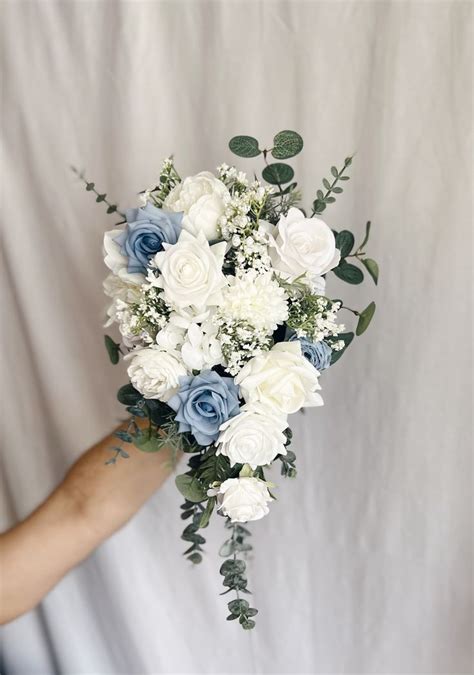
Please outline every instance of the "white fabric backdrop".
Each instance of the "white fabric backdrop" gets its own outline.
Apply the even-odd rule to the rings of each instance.
[[[331,165],[358,151],[346,193],[326,213],[333,228],[353,227],[361,236],[367,217],[374,221],[370,252],[381,264],[380,287],[348,288],[334,279],[331,289],[361,307],[375,297],[379,307],[373,327],[322,380],[326,406],[295,419],[299,474],[295,482],[280,480],[279,498],[269,518],[254,525],[256,552],[250,564],[256,606],[260,608],[257,629],[248,635],[225,621],[225,600],[219,597],[217,548],[224,535],[217,523],[210,533],[205,564],[192,570],[181,556],[179,497],[170,482],[125,529],[65,578],[37,610],[7,626],[3,633],[4,668],[8,674],[297,673],[468,673],[472,665],[471,655],[470,350],[468,314],[470,281],[470,173],[472,4],[460,2],[96,2],[2,2],[3,115],[2,220],[5,247],[3,397],[4,526],[26,515],[49,492],[75,457],[114,427],[121,412],[113,393],[125,380],[123,368],[109,366],[103,346],[101,281],[105,273],[100,252],[102,232],[113,221],[74,180],[67,165],[78,164],[123,206],[135,203],[135,193],[154,181],[162,157],[173,151],[184,175],[233,159],[225,147],[231,135],[249,132],[268,144],[276,130],[295,127],[305,137],[305,152],[293,163],[309,200]]]

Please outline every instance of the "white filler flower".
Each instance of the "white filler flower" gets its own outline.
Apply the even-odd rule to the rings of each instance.
[[[225,185],[210,172],[202,172],[196,175],[186,178],[172,189],[164,203],[164,208],[174,212],[183,212],[182,228],[195,235],[202,232],[209,241],[215,240],[219,237],[218,226],[218,221],[224,213],[226,204],[231,198],[228,190]]]
[[[275,412],[286,414],[294,413],[303,407],[323,405],[323,400],[317,392],[321,388],[318,382],[319,372],[302,356],[300,342],[283,342],[275,344],[270,351],[251,359],[242,369],[235,378],[235,383],[239,385],[241,393],[247,403],[258,401],[266,405]]]
[[[177,351],[166,351],[156,347],[149,347],[132,353],[126,357],[132,359],[127,371],[134,387],[147,399],[158,399],[165,402],[179,390],[179,378],[188,374]]]
[[[286,416],[276,414],[268,410],[261,403],[245,404],[241,413],[230,419],[221,425],[219,437],[217,441],[217,450],[216,455],[222,454],[228,457],[232,466],[237,463],[249,464],[252,469],[269,464],[278,454],[287,455],[285,446],[286,438],[284,431],[287,427]]]
[[[164,250],[155,255],[154,260],[161,273],[154,283],[159,287],[163,288],[165,300],[176,307],[203,307],[217,305],[221,299],[221,290],[226,281],[222,271],[222,267],[226,246],[225,241],[210,246],[202,231],[196,237],[183,229],[176,244],[172,245],[163,243]]]
[[[265,482],[253,477],[228,478],[220,486],[217,498],[218,508],[222,513],[230,518],[232,522],[245,522],[260,519],[269,513],[268,503],[272,501]]]
[[[233,277],[228,277],[229,286],[224,289],[222,302],[219,308],[219,315],[228,319],[246,322],[258,329],[263,329],[267,332],[271,333],[288,318],[288,306],[285,292],[272,277],[272,273],[259,274],[254,270],[250,269]]]
[[[311,277],[319,277],[338,265],[340,258],[340,252],[336,247],[334,234],[325,222],[317,218],[306,218],[303,212],[295,208],[290,208],[286,216],[281,216],[276,230],[270,237],[270,255],[274,269],[289,278],[294,278],[307,273]]]

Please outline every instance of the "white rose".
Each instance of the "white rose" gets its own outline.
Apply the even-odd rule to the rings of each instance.
[[[202,172],[194,176],[188,177],[182,182],[175,186],[164,202],[164,208],[174,212],[183,212],[182,228],[195,235],[202,231],[208,240],[216,240],[219,236],[217,223],[219,218],[224,214],[226,204],[230,199],[230,194],[223,182],[218,179],[210,172]]]
[[[161,273],[155,282],[157,286],[162,288],[164,292],[164,299],[177,307],[202,307],[218,305],[221,299],[221,289],[226,283],[225,277],[222,272],[222,268],[226,245],[225,241],[210,246],[203,233],[199,233],[196,237],[183,230],[180,235],[177,243],[173,245],[165,243],[163,245],[164,250],[155,255],[154,260]]]
[[[188,374],[181,360],[179,353],[175,351],[166,351],[152,346],[132,353],[126,357],[132,359],[127,371],[134,387],[147,399],[158,399],[165,402],[178,391],[180,377]]]
[[[221,454],[228,457],[232,466],[237,463],[244,464],[249,464],[252,469],[266,465],[273,461],[278,454],[287,455],[285,446],[286,438],[284,431],[287,427],[286,416],[279,415],[270,411],[259,403],[245,405],[240,413],[222,424],[220,428],[220,434],[217,441],[217,455]]]
[[[304,274],[308,274],[310,278],[319,277],[338,265],[340,258],[340,252],[336,247],[334,234],[325,222],[316,218],[306,218],[302,211],[295,208],[290,208],[287,215],[280,218],[277,228],[269,237],[269,251],[274,269],[289,278],[293,279]]]
[[[181,354],[184,364],[191,370],[196,370],[200,371],[211,368],[221,362],[223,358],[219,341],[215,338],[215,331],[214,327],[206,326],[199,326],[196,322],[189,326],[186,338],[181,348]]]
[[[324,404],[321,396],[315,392],[321,388],[318,382],[319,372],[302,356],[300,342],[280,342],[273,346],[271,350],[253,358],[245,365],[235,378],[235,383],[239,385],[241,393],[247,403],[259,401],[268,406],[271,410],[285,414],[291,414],[306,406],[319,406]]]
[[[121,246],[116,242],[116,238],[124,231],[124,228],[115,228],[115,229],[104,233],[103,245],[104,251],[104,261],[107,267],[116,275],[123,279],[127,282],[140,285],[144,283],[145,279],[144,275],[139,273],[130,273],[127,271],[128,263],[128,257],[121,255]]]
[[[259,519],[268,514],[269,510],[267,505],[272,499],[269,493],[265,482],[253,477],[243,477],[239,478],[231,478],[224,481],[220,486],[217,498],[218,508],[222,513],[230,518],[232,522],[245,522]]]

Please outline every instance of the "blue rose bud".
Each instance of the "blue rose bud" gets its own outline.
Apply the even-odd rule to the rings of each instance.
[[[177,414],[175,419],[179,424],[179,432],[191,432],[199,445],[208,446],[218,438],[221,424],[237,414],[239,410],[238,388],[231,377],[222,377],[213,371],[207,370],[196,376],[185,376],[180,378],[180,387],[179,392],[169,399],[167,403]]]
[[[289,341],[299,341],[300,343],[303,356],[319,371],[327,369],[330,365],[331,361],[332,349],[325,341],[313,342],[303,337],[299,338],[295,335],[292,335],[289,339]]]
[[[128,258],[128,273],[146,273],[146,268],[150,260],[155,254],[163,249],[163,243],[176,244],[181,230],[182,213],[172,213],[161,210],[147,202],[145,207],[126,209],[126,215],[127,225],[124,231],[118,235],[115,240],[121,247],[121,253]]]

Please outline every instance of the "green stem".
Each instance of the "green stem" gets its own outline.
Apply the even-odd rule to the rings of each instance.
[[[125,219],[125,214],[118,209],[117,205],[111,203],[96,190],[95,186],[88,188],[91,183],[85,179],[85,178],[75,167],[71,167],[71,169],[86,186],[87,190],[92,192],[98,197],[102,197],[100,201],[102,201],[109,207],[115,210],[111,213],[115,212],[118,213],[121,217]]]

